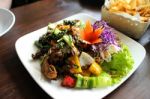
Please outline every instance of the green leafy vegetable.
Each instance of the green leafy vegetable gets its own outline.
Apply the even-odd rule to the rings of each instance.
[[[64,20],[63,23],[64,25],[68,25],[72,26],[76,24],[76,20],[71,20],[73,21],[69,20]]]
[[[44,49],[49,49],[50,47],[50,45],[46,44],[45,45],[39,42],[40,41],[35,41],[35,45],[39,48]]]
[[[81,21],[80,21],[78,22],[77,22],[75,26],[82,28],[85,28],[85,24]]]
[[[128,74],[129,72],[133,67],[134,61],[127,46],[123,44],[122,45],[122,50],[117,53],[112,55],[112,60],[109,62],[104,61],[102,64],[102,66],[103,70],[107,72],[112,75],[113,81],[114,84],[120,81],[122,77]]]
[[[64,35],[63,38],[63,40],[71,47],[75,46],[74,45],[72,38],[72,36],[70,35]]]
[[[58,29],[56,28],[55,27],[54,33],[56,36],[60,33],[62,32]]]
[[[63,39],[72,49],[74,53],[74,54],[78,55],[79,53],[78,49],[76,48],[73,42],[72,36],[70,35],[65,35],[64,34]]]

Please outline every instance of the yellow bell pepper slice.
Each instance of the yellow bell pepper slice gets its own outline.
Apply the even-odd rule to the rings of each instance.
[[[75,55],[69,58],[69,60],[70,60],[72,65],[74,65],[70,70],[70,72],[74,74],[77,73],[81,73],[82,71],[79,59],[77,55]]]
[[[93,74],[97,76],[102,72],[102,69],[100,65],[95,62],[94,62],[90,65],[89,70],[92,74]]]

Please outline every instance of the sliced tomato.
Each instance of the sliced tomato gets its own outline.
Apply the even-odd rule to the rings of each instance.
[[[62,82],[62,86],[72,88],[76,85],[75,84],[76,80],[72,77],[68,75],[66,76],[65,76]]]

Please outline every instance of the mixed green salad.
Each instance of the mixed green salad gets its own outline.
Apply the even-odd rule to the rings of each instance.
[[[35,60],[37,59],[41,60],[41,71],[46,78],[50,80],[54,80],[61,79],[61,85],[65,87],[74,88],[97,88],[111,86],[119,82],[122,78],[128,74],[133,67],[134,61],[127,46],[121,42],[119,38],[116,33],[114,33],[113,29],[109,26],[103,20],[97,21],[93,24],[88,20],[84,22],[80,20],[64,20],[62,23],[58,24],[53,24],[49,23],[47,31],[47,33],[40,37],[38,41],[35,41],[35,45],[38,49],[38,51],[34,54],[32,54],[32,58]]]

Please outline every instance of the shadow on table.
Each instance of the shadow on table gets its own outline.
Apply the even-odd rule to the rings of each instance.
[[[150,39],[149,37],[149,42],[144,46],[146,50],[146,54],[150,54]]]

